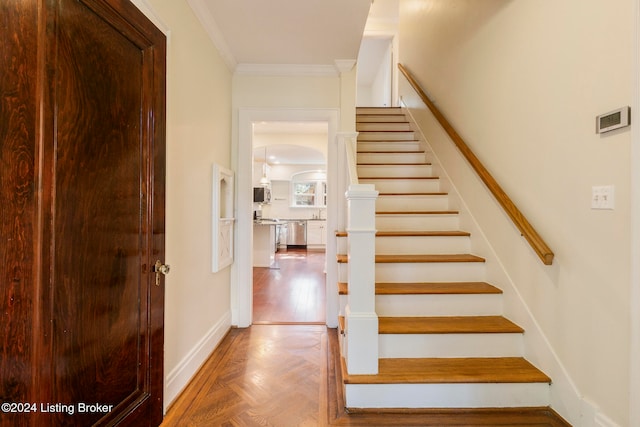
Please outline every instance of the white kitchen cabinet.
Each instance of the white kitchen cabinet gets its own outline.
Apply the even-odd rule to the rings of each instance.
[[[253,267],[273,267],[275,262],[276,243],[275,238],[275,223],[271,222],[254,222],[253,231]]]
[[[307,248],[313,249],[315,248],[320,249],[324,249],[326,245],[327,235],[326,224],[326,220],[307,220]]]

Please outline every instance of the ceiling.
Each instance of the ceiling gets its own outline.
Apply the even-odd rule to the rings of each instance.
[[[372,0],[187,0],[233,71],[240,66],[261,64],[268,65],[327,66],[335,67],[335,60],[356,60]]]
[[[358,61],[358,79],[368,80],[373,78],[369,70],[374,70],[383,54],[378,32],[373,30],[373,36],[363,38],[366,26],[374,22],[374,26],[380,27],[380,23],[397,22],[398,0],[187,0],[232,72],[262,74],[276,73],[295,74],[337,74],[342,66],[351,67],[354,61]],[[321,153],[290,145],[270,148],[270,154],[277,155],[282,163],[296,164],[318,164],[326,162]],[[319,133],[318,126],[326,128],[326,123],[271,122],[254,125],[254,133]],[[259,149],[255,160],[264,161]]]

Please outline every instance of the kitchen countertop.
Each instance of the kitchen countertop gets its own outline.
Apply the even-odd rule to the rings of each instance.
[[[254,222],[254,224],[261,225],[276,225],[280,224],[284,222],[283,220],[273,219],[255,219]]]

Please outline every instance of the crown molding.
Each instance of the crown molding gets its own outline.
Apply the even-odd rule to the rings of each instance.
[[[257,64],[239,63],[235,69],[235,74],[240,75],[253,75],[276,76],[296,76],[319,77],[335,77],[339,75],[335,66],[331,65],[311,64],[312,65],[300,64]]]
[[[336,59],[335,61],[334,59],[335,66],[339,72],[340,74],[351,71],[355,65],[356,61],[355,59]]]
[[[203,0],[187,0],[187,2],[200,22],[203,28],[218,50],[222,58],[230,70],[233,72],[236,68],[238,64],[215,20]]]

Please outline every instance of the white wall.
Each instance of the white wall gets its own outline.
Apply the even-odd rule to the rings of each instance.
[[[400,23],[400,62],[413,72],[447,117],[555,252],[554,266],[544,268],[513,230],[505,232],[502,218],[492,217],[494,206],[483,207],[467,185],[454,179],[465,174],[455,163],[445,165],[523,299],[582,398],[584,418],[592,411],[599,420],[608,419],[622,426],[629,425],[630,239],[630,129],[626,129],[601,136],[594,133],[596,115],[632,104],[633,3],[629,1],[606,2],[577,0],[515,0],[402,0]],[[590,210],[592,185],[615,184],[615,210]],[[593,419],[582,418],[579,425],[595,425]]]
[[[372,104],[368,104],[371,106],[376,106],[391,107],[392,105],[391,99],[392,59],[392,39],[389,39],[383,58],[378,69],[373,83],[371,89]]]
[[[165,344],[165,407],[172,402],[230,327],[230,268],[212,274],[211,223],[212,165],[216,163],[230,169],[231,137],[231,74],[186,2],[171,0],[149,0],[150,6],[169,31],[167,74],[167,188],[166,211],[166,260],[172,267],[166,281]]]

